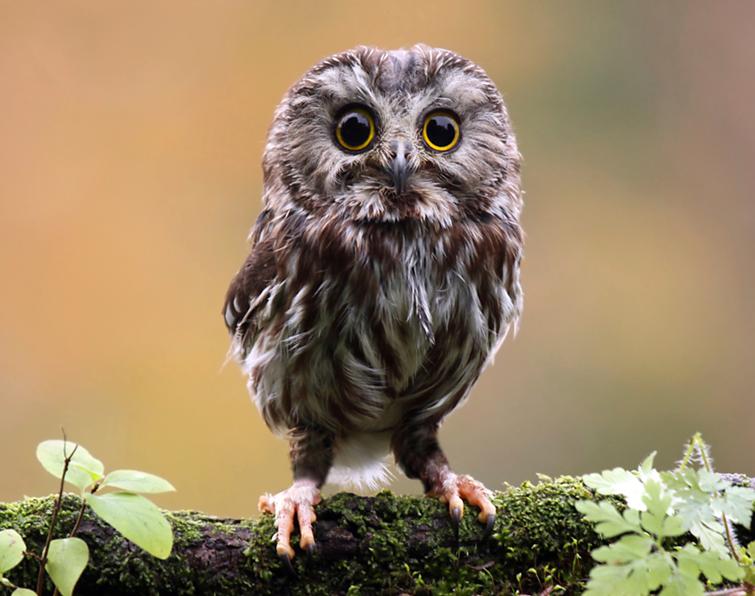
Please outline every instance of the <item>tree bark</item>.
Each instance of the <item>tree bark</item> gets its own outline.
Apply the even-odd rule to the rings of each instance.
[[[341,493],[322,502],[317,509],[316,537],[319,550],[310,558],[297,550],[294,575],[275,557],[272,516],[244,520],[224,519],[190,511],[167,513],[176,537],[172,555],[165,562],[149,556],[87,510],[78,534],[90,546],[91,560],[77,586],[76,595],[229,594],[486,594],[539,592],[559,585],[569,593],[579,592],[592,566],[589,552],[602,542],[573,506],[577,500],[597,498],[579,479],[564,477],[523,484],[494,494],[498,515],[493,533],[486,537],[472,507],[467,508],[457,536],[445,506],[433,498],[399,497],[385,491],[372,498]],[[30,551],[40,553],[55,497],[43,497],[0,505],[0,529],[13,528],[22,534]],[[72,527],[80,502],[77,496],[66,495],[55,535],[60,538]],[[18,586],[33,587],[37,564],[31,557],[6,576]],[[753,532],[738,527],[739,538],[745,544],[754,539]],[[737,477],[739,483],[752,484],[751,478]]]

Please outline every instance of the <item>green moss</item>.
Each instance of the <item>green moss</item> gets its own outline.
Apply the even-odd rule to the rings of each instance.
[[[474,507],[468,507],[458,532],[458,542],[445,505],[432,498],[398,497],[385,490],[370,499],[342,492],[318,505],[317,538],[321,549],[310,559],[302,554],[294,559],[295,577],[288,573],[277,557],[272,540],[275,530],[271,515],[254,520],[219,519],[196,512],[176,512],[168,515],[175,532],[174,553],[165,561],[154,560],[87,512],[80,534],[90,545],[92,560],[80,583],[77,594],[284,594],[301,595],[364,594],[448,594],[511,593],[540,590],[547,585],[574,593],[589,570],[589,551],[597,546],[599,540],[574,508],[575,500],[594,497],[579,480],[567,477],[509,488],[493,496],[499,514],[492,535],[485,538]],[[0,505],[0,528],[15,527],[32,548],[41,550],[54,498],[46,497]],[[80,502],[76,496],[66,496],[56,536],[62,536],[71,526]],[[13,582],[31,586],[36,575],[36,564],[28,560],[10,574]]]
[[[528,483],[495,495],[499,515],[492,537],[484,539],[474,508],[468,508],[460,527],[458,545],[444,505],[435,500],[419,497],[397,497],[386,490],[369,499],[341,493],[324,502],[318,509],[319,532],[338,531],[343,553],[323,551],[310,562],[300,556],[295,562],[298,578],[292,579],[281,575],[282,566],[275,556],[269,538],[274,532],[272,520],[267,517],[258,523],[256,540],[249,546],[250,560],[258,579],[267,583],[265,594],[275,594],[287,589],[292,594],[360,594],[383,593],[446,594],[511,593],[551,586],[571,591],[580,586],[589,569],[589,551],[599,544],[598,538],[573,507],[575,500],[593,496],[578,480],[569,477],[537,484]]]

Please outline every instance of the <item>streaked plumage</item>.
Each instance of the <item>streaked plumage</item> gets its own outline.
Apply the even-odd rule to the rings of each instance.
[[[265,151],[263,209],[251,233],[252,251],[228,290],[224,314],[233,338],[232,350],[249,377],[249,388],[269,428],[290,436],[295,480],[306,480],[318,489],[335,463],[337,477],[370,485],[381,472],[380,460],[391,448],[406,475],[421,478],[428,492],[442,496],[454,478],[436,441],[437,428],[445,416],[461,403],[521,312],[519,273],[522,245],[519,153],[504,103],[492,82],[479,67],[452,52],[419,45],[399,52],[360,48],[330,57],[313,68],[288,91],[275,113]],[[358,153],[345,151],[333,137],[338,114],[354,103],[374,115],[376,134],[368,149]],[[459,118],[459,144],[445,152],[432,151],[420,132],[427,113],[443,110]]]

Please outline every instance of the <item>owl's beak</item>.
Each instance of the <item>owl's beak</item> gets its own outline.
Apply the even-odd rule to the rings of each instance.
[[[406,147],[404,142],[398,141],[393,145],[394,157],[391,162],[389,170],[394,188],[399,195],[404,193],[406,189],[406,185],[409,174],[409,169],[406,157]]]

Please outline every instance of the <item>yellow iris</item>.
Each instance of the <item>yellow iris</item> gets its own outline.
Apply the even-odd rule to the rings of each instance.
[[[426,145],[432,149],[441,152],[452,150],[458,143],[460,138],[460,127],[458,117],[451,112],[443,110],[437,110],[428,114],[425,118],[422,130],[422,136]]]
[[[348,110],[339,118],[335,133],[336,139],[341,146],[349,151],[357,152],[366,149],[372,142],[375,136],[375,124],[374,119],[370,112],[364,108],[356,107]]]

